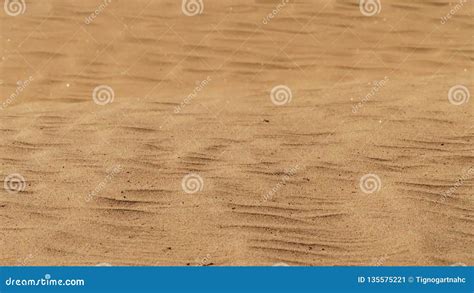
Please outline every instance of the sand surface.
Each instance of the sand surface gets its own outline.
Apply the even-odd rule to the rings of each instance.
[[[473,3],[442,0],[419,1],[379,0],[374,16],[355,0],[226,1],[203,0],[195,14],[179,1],[137,0],[19,1],[21,9],[17,14],[4,6],[0,14],[1,43],[0,164],[0,265],[325,265],[474,265],[474,160]]]

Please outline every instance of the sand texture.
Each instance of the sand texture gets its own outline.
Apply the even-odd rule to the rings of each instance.
[[[1,22],[0,173],[0,265],[217,265],[474,265],[474,157],[473,2],[438,0],[366,0],[362,7],[357,0],[233,0],[174,1],[168,0],[67,0],[2,0]]]

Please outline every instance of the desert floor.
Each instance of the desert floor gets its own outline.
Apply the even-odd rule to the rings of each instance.
[[[6,0],[0,15],[1,42],[0,153],[0,265],[324,265],[474,265],[474,154],[473,9],[473,1],[422,0],[365,0],[367,6],[357,0],[269,0],[203,1],[139,0],[67,0]]]

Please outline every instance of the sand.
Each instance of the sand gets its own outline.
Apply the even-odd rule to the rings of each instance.
[[[17,12],[4,8],[0,15],[1,27],[0,174],[4,188],[0,189],[0,265],[217,265],[474,265],[474,195],[473,60],[473,2],[380,0],[373,11],[360,7],[358,1],[269,1],[201,1],[195,11],[178,1],[138,0],[24,1]]]

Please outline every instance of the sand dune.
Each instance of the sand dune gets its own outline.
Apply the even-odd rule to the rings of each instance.
[[[473,202],[474,170],[473,85],[473,2],[376,0],[374,12],[357,1],[315,0],[195,1],[197,10],[178,1],[139,0],[19,1],[19,11],[5,5],[1,15],[0,174],[6,188],[0,189],[0,265],[270,265],[474,265]]]

